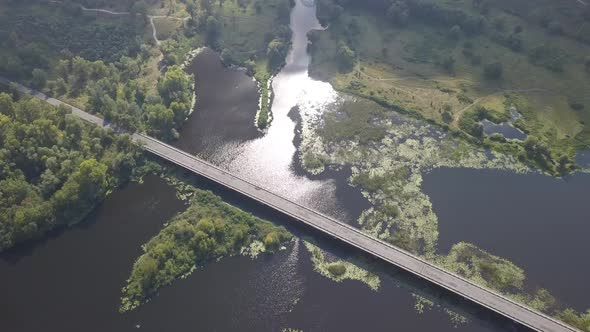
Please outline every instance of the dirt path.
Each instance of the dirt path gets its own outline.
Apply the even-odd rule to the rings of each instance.
[[[145,15],[149,18],[152,31],[152,35],[153,39],[157,46],[161,46],[161,41],[157,37],[157,28],[154,22],[154,18],[165,18],[177,20],[184,22],[191,18],[189,16],[181,18],[165,15]],[[112,15],[122,16],[123,15],[131,15],[131,12],[118,12],[104,9],[92,8],[87,8],[80,4],[80,8],[84,11],[91,12],[97,12]]]
[[[82,5],[80,5],[80,8],[84,11],[88,11],[104,13],[112,15],[130,15],[130,12],[117,12],[104,9],[99,9],[87,8]]]
[[[471,104],[462,109],[455,113],[456,114],[455,118],[454,123],[457,123],[463,113],[464,113],[478,104],[482,101],[488,98],[499,95],[512,92],[521,93],[530,93],[537,92],[552,93],[546,89],[536,88],[532,88],[530,89],[515,89],[501,90],[479,98],[477,99]]]
[[[151,27],[152,27],[152,35],[155,42],[158,47],[161,45],[161,41],[157,38],[157,30],[156,26],[154,22],[154,17],[150,16],[149,18]]]
[[[455,113],[455,118],[454,123],[456,123],[462,114],[466,112],[484,100],[491,97],[511,92],[522,93],[551,93],[551,91],[540,88],[529,88],[527,89],[510,89],[500,90],[484,96],[477,98],[474,102]],[[411,80],[420,81],[424,81],[425,79],[415,76],[408,76],[397,78],[390,78],[392,79],[374,77],[366,73],[360,68],[360,64],[357,64],[356,69],[355,69],[358,76],[363,76],[371,80],[383,82],[398,82]],[[399,86],[394,86],[395,89],[414,97],[424,101],[419,95],[415,94],[410,91],[406,90]],[[457,79],[454,81],[459,81],[473,83],[473,81],[469,79]],[[414,87],[404,86],[413,89],[425,89],[418,87]],[[443,79],[437,79],[438,82],[451,81]]]

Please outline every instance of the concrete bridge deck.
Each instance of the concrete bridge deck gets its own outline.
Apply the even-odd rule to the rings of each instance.
[[[267,190],[234,175],[222,169],[162,142],[143,134],[133,134],[133,139],[142,145],[145,150],[168,161],[235,191],[285,214],[309,226],[394,265],[430,282],[446,289],[529,328],[536,331],[553,332],[570,332],[578,330],[542,313],[514,301],[502,295],[474,283],[457,275],[444,270],[418,257],[376,238],[363,233],[359,230],[344,223],[288,200]],[[21,85],[17,85],[20,91],[46,101],[54,105],[65,105],[71,108],[73,113],[84,120],[99,126],[106,126],[103,120],[80,109],[44,95]],[[0,83],[9,83],[9,81],[0,77]]]

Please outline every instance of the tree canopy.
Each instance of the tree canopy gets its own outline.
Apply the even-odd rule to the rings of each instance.
[[[162,231],[143,246],[144,253],[135,263],[127,285],[123,290],[123,295],[121,311],[131,310],[138,306],[156,293],[162,287],[169,284],[177,278],[190,272],[194,267],[224,256],[238,254],[243,247],[247,247],[255,241],[263,242],[264,250],[271,251],[278,249],[280,245],[290,239],[291,235],[282,227],[278,227],[228,204],[210,192],[194,189],[194,196],[187,210],[173,218]]]
[[[4,93],[0,95],[0,251],[26,240],[33,239],[56,227],[78,223],[115,187],[128,179],[135,164],[138,151],[128,136],[117,136],[112,132],[84,124],[65,107],[55,107],[35,99],[25,99],[14,101],[10,95]]]

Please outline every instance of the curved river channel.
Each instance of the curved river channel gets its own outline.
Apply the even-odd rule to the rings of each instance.
[[[202,179],[196,180],[231,203],[269,220],[286,226],[298,236],[315,236],[328,256],[351,257],[369,264],[381,279],[381,287],[375,292],[359,281],[334,282],[315,272],[308,253],[300,239],[283,251],[254,260],[244,257],[232,257],[213,263],[164,289],[152,300],[131,313],[118,314],[119,298],[134,261],[141,254],[141,245],[158,232],[169,218],[184,209],[185,205],[175,197],[175,190],[158,177],[148,176],[143,184],[131,184],[113,194],[83,224],[68,230],[55,232],[42,241],[22,246],[0,255],[0,330],[5,331],[279,331],[288,328],[310,331],[525,331],[521,327],[390,266],[386,266],[335,242],[301,228],[291,221]],[[260,133],[253,125],[259,98],[255,83],[241,71],[224,68],[215,52],[204,50],[186,69],[197,77],[198,102],[176,145],[293,200],[351,223],[369,206],[359,191],[347,185],[348,170],[330,171],[319,177],[309,178],[299,167],[296,156],[302,112],[307,118],[315,116],[336,100],[337,94],[329,84],[308,77],[307,32],[320,27],[315,15],[315,7],[298,2],[292,12],[293,46],[285,66],[274,80],[273,122],[267,133]],[[590,185],[565,186],[557,180],[518,174],[498,187],[493,179],[466,171],[441,169],[425,177],[425,189],[432,198],[435,210],[440,215],[441,247],[464,239],[502,255],[533,271],[532,277],[583,310],[588,287],[584,282],[590,275],[587,267],[577,267],[579,278],[554,288],[565,280],[560,276],[577,270],[565,264],[550,266],[551,262],[538,257],[544,242],[557,235],[560,242],[567,235],[550,232],[561,221],[546,218],[537,225],[530,225],[537,219],[518,214],[519,204],[511,204],[513,218],[480,228],[466,225],[475,212],[461,211],[461,201],[446,199],[451,195],[464,200],[477,189],[482,201],[490,202],[481,186],[490,186],[492,209],[517,200],[522,191],[511,196],[511,183],[522,185],[531,180],[536,186],[536,199],[546,199],[557,186],[570,197],[590,197]],[[587,204],[578,200],[565,205],[555,200],[555,208],[569,210],[567,233],[587,234],[589,216]],[[582,259],[590,247],[573,241],[564,248],[576,259]],[[533,228],[535,241],[525,250],[519,250],[516,242]],[[576,175],[568,183],[590,183],[588,176]],[[508,246],[502,246],[502,232],[514,232],[518,234],[508,238]],[[502,177],[508,172],[497,172],[491,175]],[[492,238],[488,235],[491,228],[497,229]],[[455,187],[456,181],[465,185]],[[468,320],[462,323],[459,315]]]

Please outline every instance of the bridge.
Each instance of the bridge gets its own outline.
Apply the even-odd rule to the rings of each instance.
[[[230,189],[278,211],[315,229],[382,260],[392,264],[417,276],[514,321],[535,331],[552,332],[578,332],[580,331],[547,315],[528,307],[489,289],[480,286],[460,276],[440,268],[421,258],[374,237],[370,236],[347,224],[284,198],[194,156],[144,134],[134,133],[132,138],[148,152]],[[64,105],[72,109],[73,114],[90,123],[104,127],[109,127],[103,120],[80,109],[13,82],[0,77],[0,83],[8,84],[12,83],[20,92],[34,96],[56,106]]]

